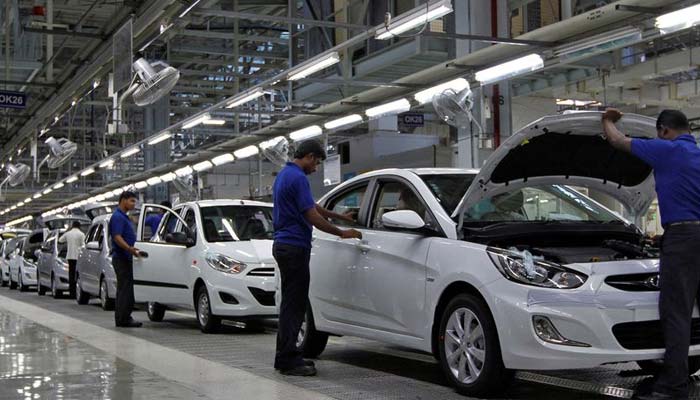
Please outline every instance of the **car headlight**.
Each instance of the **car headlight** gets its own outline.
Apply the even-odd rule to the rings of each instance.
[[[569,269],[557,264],[543,260],[534,258],[529,252],[522,252],[493,248],[488,248],[487,253],[496,267],[507,279],[519,283],[548,288],[569,289],[580,287],[587,280],[588,276],[579,272]]]
[[[238,274],[246,269],[246,264],[238,261],[232,258],[222,254],[216,253],[208,253],[206,256],[206,260],[210,267],[218,271],[234,274]]]

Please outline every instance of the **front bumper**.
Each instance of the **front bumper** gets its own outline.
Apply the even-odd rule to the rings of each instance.
[[[658,292],[631,292],[615,289],[604,283],[605,276],[592,275],[583,287],[571,290],[545,289],[513,283],[505,279],[500,279],[484,287],[498,330],[504,364],[507,368],[548,370],[561,369],[592,368],[603,364],[663,358],[664,349],[653,345],[649,348],[630,349],[623,346],[613,332],[613,327],[619,324],[646,321],[659,321]],[[567,339],[590,345],[586,347],[555,344],[542,340],[536,335],[533,325],[533,316],[543,316],[549,319],[559,333]],[[700,345],[691,345],[689,355],[700,355]],[[695,309],[694,318],[699,314]]]
[[[235,275],[214,271],[207,278],[207,282],[212,310],[215,315],[227,317],[273,317],[277,315],[277,310],[274,299],[275,295],[276,281],[275,276],[251,276],[247,275],[256,267],[250,266],[242,275]]]

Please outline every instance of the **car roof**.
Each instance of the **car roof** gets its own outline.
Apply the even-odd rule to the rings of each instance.
[[[368,172],[358,175],[347,181],[343,182],[343,184],[351,183],[360,180],[385,175],[393,175],[407,178],[410,176],[441,175],[456,175],[460,174],[469,175],[474,175],[478,173],[479,169],[447,168],[388,168]]]
[[[199,207],[222,206],[255,206],[270,207],[274,206],[270,203],[250,200],[238,199],[221,199],[217,200],[204,200],[187,202],[179,204],[173,207],[177,207],[187,205],[198,205]]]

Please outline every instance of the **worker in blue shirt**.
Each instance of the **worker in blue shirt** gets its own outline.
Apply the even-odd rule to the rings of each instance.
[[[136,236],[133,225],[127,214],[136,207],[136,194],[127,190],[120,195],[118,205],[110,219],[108,228],[111,241],[112,261],[117,280],[117,290],[115,302],[115,323],[117,327],[141,327],[142,323],[134,320],[131,316],[135,301],[134,296],[133,271],[133,257],[138,257],[140,253],[138,249],[133,247],[136,241]]]
[[[145,220],[145,224],[149,227],[151,231],[150,236],[155,235],[159,225],[162,219],[165,212],[160,208],[157,213],[149,215]],[[160,205],[169,209],[173,208],[172,207],[172,203],[168,201],[164,201],[160,203]]]
[[[301,351],[296,345],[298,336],[307,307],[310,278],[309,266],[313,226],[327,233],[339,236],[344,239],[361,238],[361,233],[353,229],[342,230],[328,222],[328,218],[350,221],[354,221],[352,215],[341,215],[330,211],[316,204],[312,196],[307,176],[316,171],[317,167],[326,157],[325,151],[320,143],[314,140],[301,142],[296,148],[293,161],[286,164],[276,177],[273,187],[273,222],[274,232],[273,255],[278,265],[281,277],[281,289],[282,297],[280,305],[276,355],[274,365],[283,375],[312,376],[317,373],[313,362],[304,360]]]
[[[661,248],[659,310],[665,345],[664,364],[650,393],[639,393],[634,397],[640,399],[688,399],[688,359],[691,331],[691,319],[694,305],[700,293],[700,264],[697,260],[697,246],[700,241],[700,149],[690,131],[688,118],[678,110],[664,110],[659,114],[656,125],[658,138],[649,140],[628,138],[616,128],[615,123],[624,116],[617,110],[609,108],[603,115],[603,128],[608,141],[615,148],[634,155],[653,167],[661,220],[664,231]]]

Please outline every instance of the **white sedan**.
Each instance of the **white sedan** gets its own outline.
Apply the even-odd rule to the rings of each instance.
[[[211,200],[184,203],[171,210],[156,204],[144,204],[139,219],[136,247],[148,255],[134,259],[134,281],[136,302],[148,302],[148,316],[153,321],[161,321],[167,308],[182,308],[195,310],[201,330],[206,333],[217,331],[222,318],[245,319],[255,319],[275,317],[276,264],[272,255],[272,209],[271,204],[244,200]],[[155,210],[159,210],[164,213],[157,231],[152,235],[146,220]]]
[[[308,357],[322,353],[329,334],[357,336],[433,353],[448,379],[459,392],[478,397],[500,391],[516,369],[541,370],[591,368],[607,363],[638,361],[641,366],[651,368],[664,352],[658,313],[658,250],[646,244],[640,229],[582,193],[599,193],[621,202],[632,219],[639,220],[655,197],[652,169],[634,156],[616,151],[601,138],[600,112],[589,112],[541,118],[512,136],[489,158],[481,170],[422,169],[412,170],[390,169],[363,174],[339,186],[321,199],[320,204],[338,213],[354,212],[358,217],[354,227],[362,232],[363,240],[343,240],[315,230],[311,263],[310,309],[298,343]],[[636,137],[652,137],[655,133],[654,119],[627,114],[619,124],[623,131]],[[690,354],[691,373],[697,371],[700,352],[700,320],[694,320]]]

